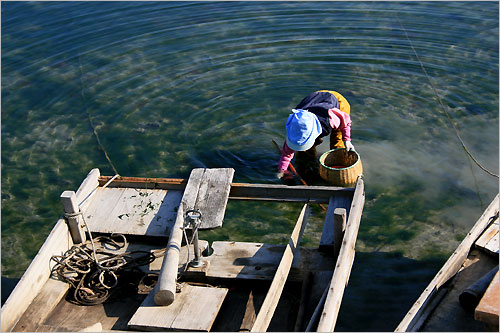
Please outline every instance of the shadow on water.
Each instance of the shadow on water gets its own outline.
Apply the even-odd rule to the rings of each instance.
[[[394,330],[427,285],[432,279],[444,261],[444,257],[436,257],[432,259],[420,260],[409,259],[395,253],[379,252],[356,252],[355,258],[349,281],[342,302],[335,331],[371,331],[388,332]]]
[[[20,279],[18,278],[11,278],[1,276],[1,304],[3,305],[8,298],[11,293],[14,289]]]

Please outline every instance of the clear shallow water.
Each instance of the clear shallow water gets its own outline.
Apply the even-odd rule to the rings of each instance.
[[[407,33],[466,144],[482,164],[498,174],[498,4],[494,2],[311,2],[2,2],[2,276],[20,277],[61,213],[59,194],[66,189],[75,190],[91,168],[98,167],[105,176],[115,174],[97,143],[88,119],[94,123],[101,141],[119,173],[125,176],[171,177],[186,178],[194,167],[234,167],[237,182],[278,183],[274,178],[278,157],[270,139],[284,140],[287,113],[308,93],[321,89],[339,90],[351,103],[353,143],[362,157],[365,173],[366,203],[357,244],[358,253],[337,328],[341,330],[393,330],[422,289],[498,191],[498,181],[469,163],[407,39]],[[266,237],[265,241],[282,242],[291,231],[300,208],[296,205],[230,203],[223,229],[206,235],[210,238],[244,240]],[[324,213],[316,207],[305,241],[313,246],[318,238]]]

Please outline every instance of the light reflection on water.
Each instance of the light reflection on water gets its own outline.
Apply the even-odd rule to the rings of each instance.
[[[458,126],[464,140],[483,166],[498,171],[498,3],[444,2],[415,3],[369,2],[215,2],[199,3],[177,2],[23,2],[2,4],[2,275],[20,277],[62,211],[58,198],[62,191],[76,188],[91,168],[97,167],[106,175],[114,174],[94,138],[87,116],[91,115],[102,142],[121,176],[187,177],[193,167],[234,167],[236,182],[277,183],[274,176],[278,158],[270,139],[284,140],[284,123],[289,112],[307,93],[320,89],[334,89],[342,93],[352,105],[353,141],[363,160],[367,198],[357,246],[365,254],[358,259],[364,270],[377,262],[367,254],[373,251],[388,252],[389,272],[402,258],[391,260],[393,254],[413,259],[419,279],[398,283],[416,289],[424,285],[445,257],[449,255],[498,190],[498,181],[471,166],[450,126],[406,38],[406,30],[447,109]],[[224,229],[206,237],[246,240],[251,225],[257,237],[264,233],[267,241],[282,242],[299,212],[295,205],[244,206],[240,203],[229,205]],[[308,244],[317,243],[323,213],[317,209],[309,227]],[[376,321],[359,329],[384,329],[383,323]],[[258,211],[260,215],[241,216],[241,210]],[[411,305],[413,294],[399,302]],[[345,331],[351,328],[347,323],[339,323]],[[359,277],[354,269],[353,282]],[[265,225],[257,223],[269,217]]]

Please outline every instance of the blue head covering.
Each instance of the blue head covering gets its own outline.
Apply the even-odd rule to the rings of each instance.
[[[296,151],[305,151],[309,149],[313,146],[316,139],[322,132],[321,124],[316,115],[306,110],[298,109],[300,110],[292,109],[293,113],[289,115],[286,125],[287,137],[287,145],[292,149]]]

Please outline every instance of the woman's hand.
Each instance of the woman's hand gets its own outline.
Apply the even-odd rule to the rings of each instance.
[[[287,170],[279,170],[277,174],[277,178],[279,179],[288,180],[293,179],[293,175]]]
[[[347,151],[355,151],[355,149],[351,142],[352,141],[344,141],[344,144]]]

